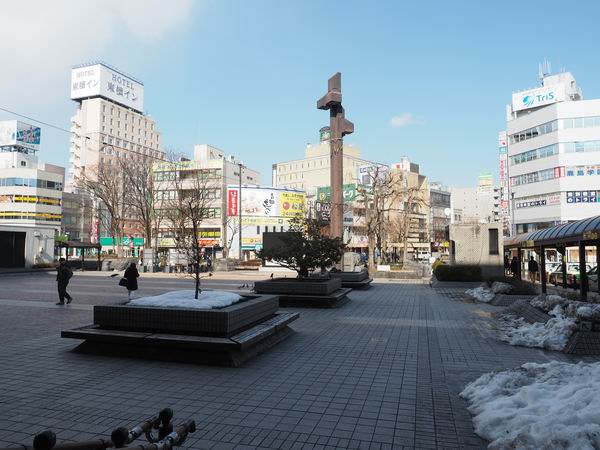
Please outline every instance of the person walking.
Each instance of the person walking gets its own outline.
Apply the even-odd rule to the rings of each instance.
[[[206,264],[207,268],[207,272],[212,272],[212,260],[210,256],[209,257],[208,255]]]
[[[510,270],[513,276],[513,277],[517,278],[519,274],[519,262],[516,256],[513,256],[512,260],[510,264]]]
[[[528,262],[528,267],[529,277],[531,282],[534,283],[536,282],[537,274],[539,269],[538,264],[535,260],[533,256],[531,256],[529,261]]]
[[[123,277],[126,279],[126,283],[125,287],[127,288],[128,292],[128,299],[131,300],[133,295],[134,291],[138,290],[138,285],[137,278],[139,277],[139,273],[136,267],[136,263],[131,263],[129,267],[126,270]]]
[[[57,284],[58,289],[59,301],[56,305],[65,305],[65,297],[67,300],[67,304],[71,303],[73,299],[66,291],[69,281],[73,275],[72,269],[70,267],[66,262],[65,258],[59,258],[59,264],[57,268],[57,274],[56,278]]]

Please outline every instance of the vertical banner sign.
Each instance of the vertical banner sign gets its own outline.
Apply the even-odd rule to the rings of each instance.
[[[237,190],[229,189],[228,192],[228,216],[235,216],[239,215],[238,212],[238,192]]]

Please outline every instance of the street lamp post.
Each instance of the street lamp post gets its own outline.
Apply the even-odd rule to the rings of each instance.
[[[516,233],[516,225],[514,221],[514,192],[511,192],[511,236],[514,236]]]
[[[238,164],[239,168],[239,178],[238,201],[238,231],[239,237],[238,235],[239,251],[239,257],[240,263],[242,260],[242,173],[243,163],[241,160]]]

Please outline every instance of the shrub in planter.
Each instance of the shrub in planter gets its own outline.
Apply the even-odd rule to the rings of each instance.
[[[288,232],[282,233],[280,245],[269,248],[265,248],[258,253],[259,257],[277,262],[282,266],[298,272],[298,278],[308,278],[309,272],[319,268],[326,268],[338,262],[342,257],[345,245],[340,238],[332,238],[322,233],[323,225],[318,220],[301,216],[296,216],[290,220]]]
[[[477,265],[439,265],[434,270],[435,277],[440,281],[482,281],[482,275],[481,266]]]

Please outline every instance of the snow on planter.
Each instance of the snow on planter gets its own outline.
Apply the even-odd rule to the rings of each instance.
[[[551,362],[545,364],[527,363],[519,368],[495,373],[487,373],[465,387],[460,395],[469,402],[469,411],[474,415],[473,420],[475,431],[478,435],[490,441],[489,449],[557,449],[590,450],[600,448],[600,362],[589,364],[584,363],[572,364],[557,362]]]
[[[152,306],[178,308],[209,309],[221,308],[231,305],[240,301],[242,297],[237,294],[229,292],[213,290],[204,290],[199,294],[198,299],[194,298],[195,294],[195,290],[179,290],[165,293],[160,295],[148,297],[143,297],[131,300],[127,305],[134,306]]]
[[[569,339],[576,327],[575,321],[571,318],[565,316],[561,307],[557,305],[549,314],[555,316],[545,323],[538,322],[531,324],[527,322],[522,318],[515,319],[509,316],[503,317],[503,321],[502,330],[504,334],[504,340],[515,346],[536,347],[551,350],[563,351]]]

